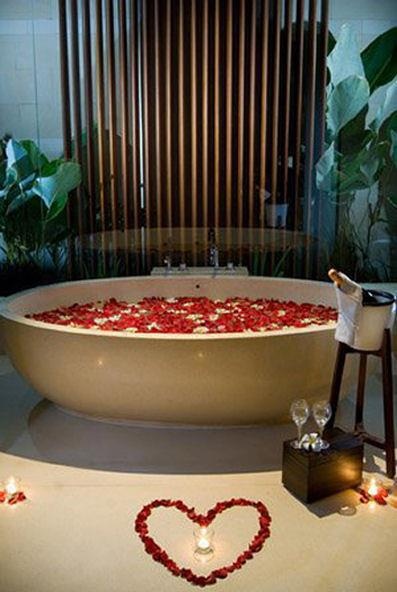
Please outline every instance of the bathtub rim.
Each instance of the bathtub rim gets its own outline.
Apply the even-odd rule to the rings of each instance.
[[[188,279],[194,281],[201,281],[205,279],[220,280],[224,282],[236,280],[243,282],[254,280],[268,282],[291,282],[302,285],[313,284],[319,287],[327,286],[332,290],[332,285],[324,281],[289,278],[259,277],[255,276],[241,277],[191,275],[182,277],[164,276],[152,276],[138,276],[94,279],[60,282],[37,287],[22,291],[7,297],[0,304],[0,318],[17,323],[24,326],[75,335],[105,336],[132,339],[154,339],[160,341],[172,341],[177,340],[196,341],[242,339],[252,339],[298,335],[329,331],[335,331],[336,320],[324,325],[309,325],[303,328],[291,328],[262,332],[236,332],[214,333],[147,333],[80,328],[54,324],[30,319],[9,309],[10,305],[17,303],[19,299],[43,291],[87,284],[99,284],[111,281],[116,282],[143,280],[150,282],[169,281],[177,281],[181,279]]]

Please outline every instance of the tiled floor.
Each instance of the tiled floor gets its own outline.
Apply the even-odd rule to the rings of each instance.
[[[128,427],[94,422],[68,415],[40,399],[14,372],[6,357],[0,359],[0,480],[13,473],[22,479],[29,501],[17,507],[0,506],[0,592],[176,592],[190,589],[192,585],[172,576],[146,554],[133,528],[134,517],[142,505],[156,498],[181,498],[203,512],[217,501],[241,496],[264,501],[272,516],[272,535],[261,552],[241,570],[211,589],[235,592],[388,592],[397,588],[397,508],[356,505],[356,515],[348,517],[338,514],[340,506],[347,503],[358,504],[358,496],[350,491],[309,506],[302,505],[281,486],[281,442],[294,433],[290,425],[232,429],[184,429]],[[233,510],[215,523],[216,554],[207,571],[224,563],[239,552],[255,531],[254,515],[248,510]],[[152,520],[153,534],[181,564],[192,562],[192,525],[174,511],[160,511]],[[367,414],[368,427],[379,432],[382,418],[379,375],[370,380]],[[374,449],[366,448],[366,469],[372,473],[384,468],[381,454]],[[352,401],[345,400],[338,423],[348,425],[352,410]]]

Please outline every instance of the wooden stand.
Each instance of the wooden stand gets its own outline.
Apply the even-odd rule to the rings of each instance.
[[[392,362],[391,333],[388,328],[384,333],[383,343],[380,349],[375,351],[369,351],[357,350],[343,343],[339,343],[331,390],[330,401],[333,413],[328,427],[333,427],[337,410],[344,367],[347,354],[360,354],[360,359],[355,416],[355,424],[354,428],[355,434],[360,435],[363,441],[386,451],[386,472],[389,478],[394,478],[396,466],[394,436],[393,393]],[[384,420],[384,430],[385,436],[383,440],[366,432],[363,422],[363,416],[367,355],[373,355],[381,358],[382,365],[383,398]]]

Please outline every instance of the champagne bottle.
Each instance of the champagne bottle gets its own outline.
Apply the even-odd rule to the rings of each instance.
[[[379,298],[380,294],[364,288],[360,286],[353,281],[344,274],[340,272],[335,269],[330,269],[328,273],[329,278],[344,292],[348,294],[351,293],[358,288],[361,288],[362,294],[362,303],[369,306],[379,304],[380,302]]]

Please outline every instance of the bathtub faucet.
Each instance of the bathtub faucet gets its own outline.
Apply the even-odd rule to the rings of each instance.
[[[164,258],[165,269],[166,273],[170,273],[172,270],[172,266],[171,257],[172,256],[168,255]]]
[[[209,255],[209,264],[215,268],[219,268],[219,252],[218,248],[216,244],[215,233],[214,229],[210,228],[209,234],[208,238],[210,242]]]
[[[217,268],[219,267],[219,254],[218,247],[214,244],[215,245],[211,245],[210,249],[209,262],[212,267]]]

